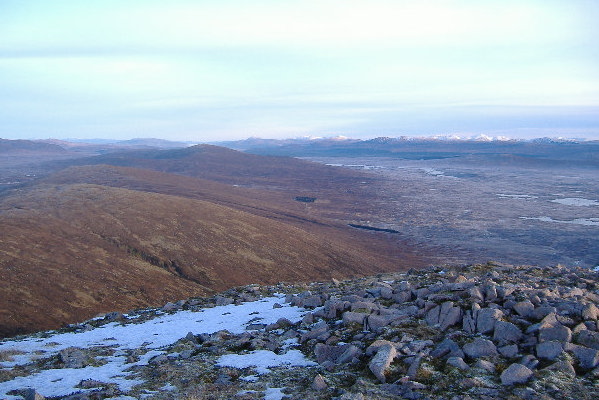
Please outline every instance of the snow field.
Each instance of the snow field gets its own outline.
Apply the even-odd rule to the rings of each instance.
[[[102,366],[73,369],[69,368],[39,370],[28,376],[0,383],[0,398],[14,400],[22,397],[7,395],[9,391],[17,389],[34,388],[44,396],[63,396],[82,389],[74,387],[82,380],[92,379],[108,383],[116,383],[122,391],[127,392],[142,381],[132,379],[127,369],[134,365],[146,365],[151,358],[164,353],[161,349],[174,343],[191,332],[195,334],[210,334],[224,329],[236,335],[244,332],[248,324],[258,322],[270,325],[282,317],[294,322],[300,321],[306,310],[287,305],[277,308],[272,307],[277,303],[283,303],[284,294],[236,305],[217,306],[196,311],[181,311],[171,314],[163,314],[145,322],[124,324],[112,323],[84,332],[78,332],[50,334],[43,338],[38,335],[21,340],[13,339],[0,341],[0,352],[21,353],[12,357],[12,360],[0,362],[0,368],[7,369],[55,356],[62,350],[69,347],[90,348],[100,346],[115,348],[115,354],[104,359],[109,362]],[[223,365],[227,362],[253,366],[262,373],[266,373],[269,367],[284,365],[310,365],[301,352],[290,349],[286,354],[280,355],[266,351],[261,351],[246,355],[229,355],[236,356],[219,360]],[[126,350],[144,347],[149,350],[137,363],[126,363]]]

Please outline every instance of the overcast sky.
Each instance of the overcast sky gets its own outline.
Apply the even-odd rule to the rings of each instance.
[[[251,136],[276,138],[343,135],[359,138],[382,136],[424,136],[450,134],[525,137],[555,136],[599,138],[599,0],[384,1],[274,0],[270,1],[222,0],[214,1],[70,0],[1,0],[0,5],[0,138],[114,138],[155,137],[177,140],[207,141],[245,138]]]

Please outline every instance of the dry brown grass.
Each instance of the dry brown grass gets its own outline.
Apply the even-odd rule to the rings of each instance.
[[[362,178],[341,170],[336,180],[327,167],[318,174],[316,163],[299,172],[295,179],[292,173],[296,160],[278,172],[275,167],[253,165],[256,156],[243,156],[237,166],[251,160],[240,179],[277,183],[278,191],[251,190],[196,178],[140,169],[105,166],[89,166],[70,168],[43,182],[0,199],[0,278],[4,283],[0,289],[0,334],[7,335],[54,327],[88,318],[102,312],[160,305],[168,301],[206,294],[249,283],[275,283],[281,281],[311,281],[362,275],[422,265],[426,262],[394,238],[353,230],[337,217],[367,206],[367,201],[343,186]],[[298,191],[298,185],[304,185],[326,201],[313,203],[310,210],[293,198],[307,193]],[[203,168],[216,164],[220,150],[207,165],[199,162],[195,154],[181,168]],[[222,168],[213,174],[226,172]],[[315,180],[308,186],[308,178]]]

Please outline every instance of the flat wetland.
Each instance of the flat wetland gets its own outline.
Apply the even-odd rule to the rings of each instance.
[[[588,267],[599,266],[599,174],[596,168],[580,167],[572,164],[549,167],[495,161],[481,162],[481,156],[476,156],[415,160],[386,157],[311,157],[305,159],[332,165],[361,170],[382,178],[383,183],[376,188],[371,201],[368,218],[354,221],[357,224],[399,231],[403,238],[422,245],[434,247],[439,260],[451,263],[497,261],[518,264],[546,265],[561,264]]]

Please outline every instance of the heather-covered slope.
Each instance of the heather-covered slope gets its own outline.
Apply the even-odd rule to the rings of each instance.
[[[297,189],[315,186],[321,188],[335,186],[341,183],[352,183],[359,179],[363,181],[371,181],[372,177],[359,172],[327,166],[290,157],[264,156],[250,154],[212,145],[198,145],[185,148],[166,150],[140,150],[115,152],[99,156],[82,159],[76,162],[69,162],[68,165],[97,165],[101,164],[140,168],[218,181],[223,183],[247,186],[258,186],[281,190],[292,188]]]
[[[89,184],[36,185],[4,198],[0,204],[0,224],[3,228],[0,244],[0,278],[5,283],[0,290],[0,321],[2,335],[53,327],[114,309],[124,310],[205,293],[251,282],[268,283],[279,281],[313,280],[370,273],[381,270],[385,265],[372,262],[372,254],[361,254],[360,248],[335,237],[309,231],[278,221],[202,200]]]
[[[370,187],[376,180],[358,172],[287,158],[250,155],[213,146],[196,146],[186,149],[133,151],[47,164],[47,170],[27,183],[6,190],[0,198],[0,277],[6,283],[0,290],[0,334],[5,335],[54,327],[113,309],[120,310],[157,304],[249,283],[270,283],[278,281],[317,280],[398,270],[427,265],[426,250],[409,248],[400,234],[390,235],[353,229],[346,224],[368,212]],[[314,198],[314,202],[297,201],[306,197]]]

